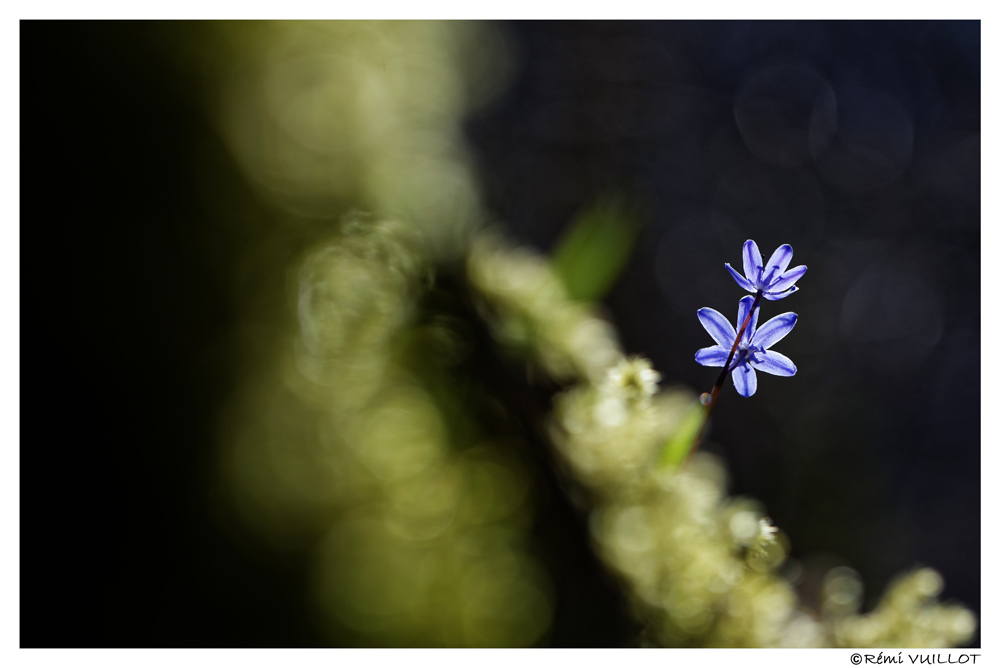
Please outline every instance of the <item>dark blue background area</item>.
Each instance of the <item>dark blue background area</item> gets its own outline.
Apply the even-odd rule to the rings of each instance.
[[[694,351],[712,343],[694,316],[697,308],[710,305],[734,320],[741,291],[722,266],[726,261],[742,269],[741,244],[755,238],[765,258],[781,243],[793,244],[793,265],[809,265],[800,292],[781,302],[763,302],[760,321],[789,310],[801,315],[796,329],[774,348],[794,359],[799,374],[789,379],[758,374],[758,393],[745,400],[728,385],[715,412],[708,448],[728,460],[734,493],[757,496],[792,540],[793,556],[805,565],[800,587],[806,600],[814,597],[821,570],[839,563],[856,567],[866,583],[866,602],[872,606],[892,576],[917,564],[933,566],[946,578],[945,599],[954,598],[980,612],[980,27],[978,22],[526,22],[507,25],[516,63],[512,84],[503,96],[467,123],[492,208],[518,240],[550,253],[575,215],[605,192],[624,193],[645,215],[645,225],[630,263],[604,302],[628,352],[649,356],[666,381],[708,391],[717,373],[694,363]]]

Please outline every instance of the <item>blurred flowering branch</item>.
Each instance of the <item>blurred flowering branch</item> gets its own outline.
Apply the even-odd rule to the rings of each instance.
[[[861,587],[842,574],[831,580],[818,610],[807,609],[778,570],[788,554],[789,538],[772,525],[759,502],[726,496],[726,471],[714,456],[699,453],[685,470],[663,465],[664,445],[690,434],[690,415],[700,407],[691,391],[657,388],[660,376],[644,358],[624,356],[611,325],[586,304],[568,299],[556,274],[541,256],[508,246],[495,231],[475,236],[461,270],[423,258],[418,235],[404,225],[355,215],[344,226],[340,237],[310,256],[300,275],[299,347],[277,397],[264,385],[232,454],[237,481],[251,516],[287,525],[287,518],[311,518],[321,538],[315,551],[319,600],[340,626],[337,641],[373,645],[521,645],[542,642],[555,605],[549,579],[530,548],[532,466],[554,469],[588,528],[592,548],[618,582],[645,644],[668,646],[946,646],[967,641],[976,628],[972,615],[961,606],[939,604],[940,577],[926,568],[898,581],[870,614],[859,614]],[[472,377],[464,360],[479,346],[494,348],[498,358],[536,371],[501,378],[493,372]],[[294,437],[281,423],[293,397],[300,403],[297,424],[315,424],[322,438]],[[269,473],[246,463],[262,455],[286,463]],[[530,431],[528,449],[510,439],[515,432],[514,423]],[[469,402],[470,395],[500,398],[499,415],[489,402]],[[485,326],[491,336],[470,338],[470,333]],[[744,297],[740,313],[749,313],[751,297]]]
[[[894,584],[873,612],[859,615],[860,589],[828,588],[821,611],[807,610],[777,571],[788,553],[788,539],[772,525],[757,502],[725,496],[725,472],[716,458],[701,453],[685,471],[655,465],[662,444],[686,429],[695,400],[684,390],[656,391],[657,374],[645,359],[606,355],[603,374],[581,359],[587,350],[571,337],[536,338],[545,344],[527,351],[529,358],[579,360],[558,370],[577,369],[578,383],[556,399],[549,425],[551,437],[571,479],[585,491],[581,511],[588,513],[594,546],[610,569],[618,574],[628,596],[632,613],[643,625],[645,643],[669,646],[946,646],[967,641],[976,628],[972,615],[959,605],[942,605],[933,600],[940,589],[940,577],[929,568],[917,571]],[[542,258],[507,249],[492,239],[486,256],[481,246],[470,255],[469,270],[475,290],[497,308],[492,328],[501,344],[513,342],[508,317],[523,321],[529,330],[545,332],[546,314],[567,306]],[[758,330],[761,352],[791,330],[795,319],[779,316]],[[738,364],[746,364],[754,335],[753,296],[741,300],[740,315],[748,329]],[[737,334],[727,322],[713,318],[709,321],[720,348],[732,346]],[[506,277],[516,274],[526,278],[517,291],[505,290]],[[587,345],[606,352],[614,345],[610,337],[604,347],[592,339]],[[591,316],[575,310],[579,324]],[[482,262],[489,262],[490,271],[482,272]]]

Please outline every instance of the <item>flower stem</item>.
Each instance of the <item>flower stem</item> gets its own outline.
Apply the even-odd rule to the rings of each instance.
[[[755,311],[758,307],[762,292],[758,291],[755,296],[754,301],[734,340],[733,346],[718,378],[710,393],[709,398],[705,406],[705,410],[702,422],[690,448],[683,467],[686,469],[698,448],[707,428],[708,422],[726,377],[730,371],[729,367],[736,352],[740,341]]]

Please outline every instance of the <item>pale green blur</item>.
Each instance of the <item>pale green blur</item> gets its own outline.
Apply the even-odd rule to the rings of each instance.
[[[443,318],[416,325],[417,301],[431,277],[429,262],[461,254],[482,213],[458,123],[462,115],[497,89],[504,81],[506,57],[499,34],[475,23],[403,22],[236,23],[215,25],[215,53],[229,54],[225,60],[209,59],[211,113],[233,156],[257,191],[276,208],[279,225],[302,226],[327,218],[327,238],[288,264],[289,315],[275,344],[249,362],[243,389],[223,423],[223,468],[242,518],[277,548],[310,551],[313,562],[312,593],[332,643],[396,646],[522,646],[539,642],[548,627],[554,603],[548,578],[525,544],[533,503],[526,465],[509,445],[480,429],[461,429],[458,441],[440,380],[421,375],[421,347],[430,345],[444,365],[462,360],[468,343],[459,323]],[[358,208],[393,214],[390,220],[343,212]]]
[[[331,21],[299,22],[228,23],[218,25],[218,39],[232,55],[231,60],[210,63],[213,72],[212,113],[236,160],[265,197],[291,215],[336,220],[346,206],[381,212],[406,221],[422,232],[429,248],[438,257],[459,252],[470,229],[482,216],[478,192],[459,124],[460,117],[498,92],[508,77],[508,58],[501,35],[484,24],[465,22],[408,21]]]

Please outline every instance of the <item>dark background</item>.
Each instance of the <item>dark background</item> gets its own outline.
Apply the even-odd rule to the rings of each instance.
[[[794,245],[794,263],[810,266],[796,296],[762,305],[762,320],[790,309],[801,315],[796,329],[775,348],[795,360],[800,373],[790,380],[760,374],[757,394],[748,400],[725,388],[706,447],[728,460],[732,492],[760,498],[806,568],[849,564],[862,573],[870,606],[893,575],[918,563],[939,569],[946,582],[945,594],[980,612],[980,26],[978,22],[531,22],[506,25],[517,64],[509,90],[466,123],[489,206],[516,239],[550,252],[575,215],[604,192],[622,193],[647,215],[634,256],[604,303],[629,352],[647,355],[666,380],[707,392],[715,376],[692,359],[709,341],[694,313],[708,305],[733,318],[741,292],[722,265],[741,267],[740,244],[755,238],[766,258],[781,242]],[[250,301],[275,300],[269,275],[229,279],[244,247],[267,230],[266,211],[237,229],[219,224],[219,199],[255,199],[203,115],[198,74],[180,54],[210,28],[202,24],[25,22],[21,29],[21,148],[24,359],[21,465],[21,646],[291,646],[316,644],[306,601],[305,556],[265,551],[230,521],[214,483],[214,416],[230,395],[237,375],[227,348],[238,316],[233,294]],[[305,229],[276,242],[289,257],[320,231]],[[562,644],[588,645],[586,637],[563,636]]]

